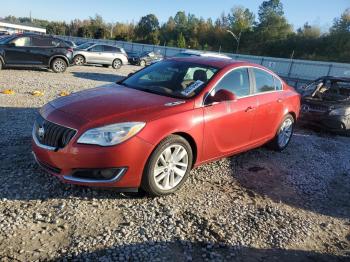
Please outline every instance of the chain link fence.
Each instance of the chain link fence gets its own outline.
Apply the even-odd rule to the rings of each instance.
[[[323,76],[327,76],[350,77],[350,64],[313,61],[290,59],[244,55],[240,54],[222,53],[236,60],[251,62],[262,65],[270,69],[286,80],[291,85],[297,88],[306,83]],[[111,40],[95,39],[67,36],[56,36],[64,39],[79,43],[88,42],[100,43],[121,46],[128,52],[132,52],[155,51],[160,53],[166,57],[170,57],[182,51],[189,50],[181,48],[162,46],[144,44]]]

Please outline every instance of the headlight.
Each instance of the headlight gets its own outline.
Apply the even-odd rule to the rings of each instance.
[[[121,123],[109,125],[97,128],[91,129],[87,131],[79,138],[77,142],[83,144],[93,144],[103,146],[110,146],[118,144],[137,134],[146,124],[142,122],[127,122],[125,123]]]
[[[350,114],[350,108],[337,108],[339,109],[334,109],[330,111],[329,115],[338,116],[346,116]]]

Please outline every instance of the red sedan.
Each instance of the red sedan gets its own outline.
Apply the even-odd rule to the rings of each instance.
[[[172,193],[180,188],[185,181],[193,167],[269,143],[275,149],[280,151],[286,148],[292,136],[295,122],[299,115],[300,99],[298,94],[274,73],[259,65],[225,59],[195,57],[197,58],[175,58],[156,63],[136,73],[117,83],[76,93],[66,97],[56,99],[43,107],[34,125],[32,146],[35,158],[40,166],[66,183],[103,187],[116,187],[123,191],[134,191],[141,187],[152,195],[158,196]]]

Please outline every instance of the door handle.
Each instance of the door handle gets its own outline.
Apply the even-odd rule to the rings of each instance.
[[[253,111],[257,108],[250,106],[246,108],[245,112],[248,112]]]

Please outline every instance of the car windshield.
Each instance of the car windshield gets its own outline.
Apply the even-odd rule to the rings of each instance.
[[[179,98],[189,98],[198,94],[218,70],[217,68],[210,66],[181,61],[168,60],[154,64],[134,74],[123,81],[119,83],[127,87],[161,95]]]
[[[93,43],[85,43],[80,45],[76,48],[81,49],[86,49],[95,44]]]

